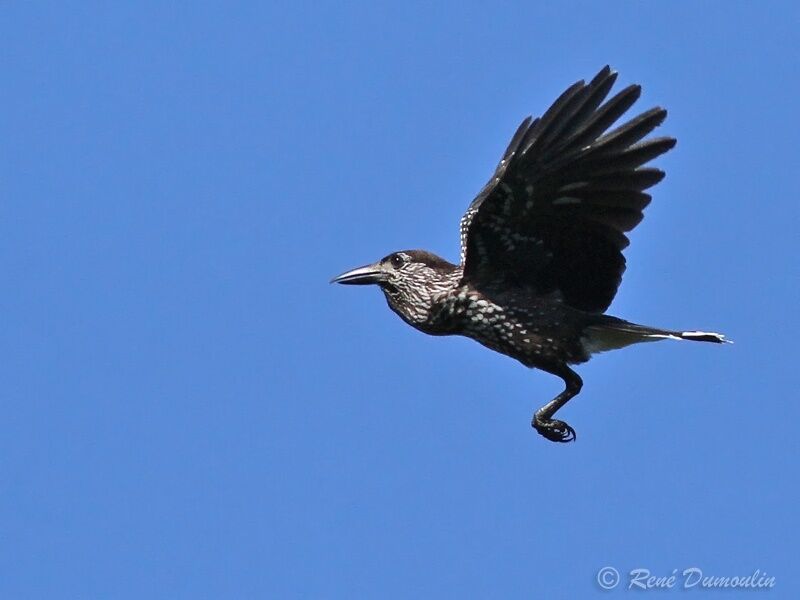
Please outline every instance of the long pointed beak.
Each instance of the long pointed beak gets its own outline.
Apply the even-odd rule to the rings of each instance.
[[[357,285],[376,284],[385,281],[386,276],[379,262],[374,264],[366,265],[346,272],[332,279],[330,283],[336,283],[352,285]]]

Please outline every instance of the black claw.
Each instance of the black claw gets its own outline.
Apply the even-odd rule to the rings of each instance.
[[[576,440],[576,433],[574,429],[565,422],[558,420],[536,420],[533,425],[539,434],[551,441],[562,443],[570,442]]]

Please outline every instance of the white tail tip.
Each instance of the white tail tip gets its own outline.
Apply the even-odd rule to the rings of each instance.
[[[712,332],[694,331],[680,332],[681,339],[696,341],[703,341],[715,343],[734,343],[730,340],[729,340],[722,334]]]

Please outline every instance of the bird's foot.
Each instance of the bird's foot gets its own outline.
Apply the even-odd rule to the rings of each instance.
[[[545,419],[535,416],[533,420],[532,425],[537,431],[541,435],[551,441],[564,443],[576,440],[576,433],[573,428],[563,421],[555,419]]]

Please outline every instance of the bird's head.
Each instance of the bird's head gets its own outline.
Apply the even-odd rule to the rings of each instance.
[[[441,258],[424,250],[406,250],[393,253],[374,263],[348,271],[334,278],[331,282],[350,285],[360,285],[375,284],[381,287],[391,308],[406,321],[413,325],[421,325],[428,321],[436,298],[454,287],[460,275],[460,268]]]

